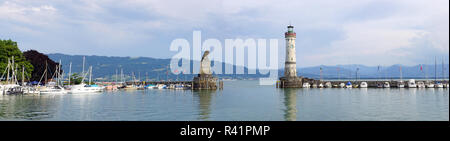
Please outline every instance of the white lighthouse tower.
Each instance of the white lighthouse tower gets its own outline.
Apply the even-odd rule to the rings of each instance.
[[[288,30],[289,31],[285,32],[286,46],[286,51],[285,68],[284,77],[297,77],[296,66],[296,50],[295,46],[296,34],[293,30],[294,26],[290,25],[288,26]]]
[[[289,31],[285,32],[286,46],[286,54],[285,63],[284,76],[280,77],[280,81],[278,82],[277,83],[277,87],[280,88],[301,88],[302,86],[303,81],[304,77],[297,77],[296,64],[296,48],[295,46],[296,34],[293,30],[294,26],[290,25],[288,26],[288,30]]]

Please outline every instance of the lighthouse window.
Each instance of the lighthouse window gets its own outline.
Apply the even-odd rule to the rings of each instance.
[[[291,61],[293,61],[293,58],[291,56]]]

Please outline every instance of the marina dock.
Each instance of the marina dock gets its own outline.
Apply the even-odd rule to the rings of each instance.
[[[351,84],[353,88],[360,88],[362,82],[368,83],[367,84],[367,88],[385,88],[383,85],[387,83],[389,84],[389,88],[398,88],[399,84],[402,81],[396,80],[318,80],[306,78],[301,78],[301,81],[297,88],[301,88],[306,87],[302,84],[307,83],[308,83],[310,88],[321,87],[327,87],[326,84],[331,84],[332,89],[333,88],[337,88],[341,87],[342,84],[346,85],[350,83]],[[420,83],[425,85],[422,87],[431,88],[427,85],[432,83],[433,87],[434,88],[438,88],[436,84],[442,84],[442,88],[448,88],[449,82],[449,80],[439,80],[429,79],[425,80],[419,79],[421,80],[415,80],[413,79],[416,85]],[[283,83],[282,81],[278,81],[276,85],[277,88],[283,88]],[[409,87],[408,84],[409,80],[403,80],[404,89],[405,88]],[[422,86],[414,86],[419,88]]]

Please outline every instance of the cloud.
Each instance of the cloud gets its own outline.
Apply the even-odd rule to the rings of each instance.
[[[196,0],[190,1],[168,0],[133,0],[129,1],[111,0],[100,0],[96,1],[88,0],[69,1],[47,0],[42,1],[26,0],[9,0],[0,2],[0,16],[5,17],[0,20],[0,38],[12,39],[18,41],[21,49],[35,49],[48,53],[56,53],[125,56],[142,56],[162,58],[169,58],[175,53],[168,50],[171,40],[178,38],[192,39],[192,30],[202,30],[203,39],[212,38],[217,38],[222,41],[227,38],[278,38],[280,42],[280,58],[284,59],[284,39],[283,35],[287,24],[292,23],[297,33],[297,50],[298,66],[314,66],[320,64],[349,64],[358,63],[370,65],[414,64],[435,56],[448,56],[449,46],[449,1],[445,0],[428,1],[424,0],[343,0],[339,1],[329,0],[320,1],[294,0],[281,0],[277,1],[269,0]]]

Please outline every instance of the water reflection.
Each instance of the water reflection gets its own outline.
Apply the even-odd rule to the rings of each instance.
[[[196,98],[198,102],[199,106],[200,113],[198,115],[200,116],[196,119],[203,120],[209,120],[211,111],[211,100],[215,91],[207,90],[197,90],[199,91],[194,91],[193,96],[194,94],[194,98]]]
[[[284,111],[284,117],[286,121],[295,121],[297,116],[297,110],[296,105],[297,99],[296,101],[297,93],[298,89],[290,88],[289,89],[285,89],[283,90],[284,94],[284,104],[286,108]]]
[[[60,97],[54,97],[46,98],[42,96],[28,96],[18,95],[16,96],[0,96],[0,119],[4,119],[6,120],[10,119],[21,120],[38,120],[42,119],[51,118],[55,111],[56,105],[56,101],[58,101]]]

